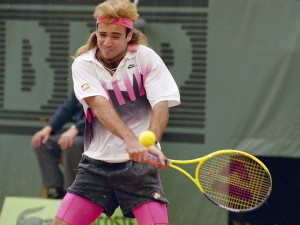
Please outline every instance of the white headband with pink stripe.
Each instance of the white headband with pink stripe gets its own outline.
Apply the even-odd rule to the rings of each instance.
[[[122,26],[126,28],[132,29],[133,27],[133,21],[128,18],[112,18],[112,21],[108,23],[110,24]],[[102,23],[106,23],[107,22],[107,18],[98,18],[96,22],[96,24]]]

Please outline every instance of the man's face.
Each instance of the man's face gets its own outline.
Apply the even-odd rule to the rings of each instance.
[[[97,33],[96,31],[97,39],[97,44],[104,58],[108,59],[112,59],[119,55],[126,50],[127,46],[127,44],[131,39],[132,35],[132,31],[126,36],[126,28],[118,25],[107,24],[103,23],[99,23],[97,27]]]

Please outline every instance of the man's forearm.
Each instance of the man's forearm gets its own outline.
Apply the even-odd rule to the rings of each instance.
[[[104,97],[100,96],[95,96],[93,97],[89,97],[85,99],[85,100],[91,108],[97,117],[100,122],[110,131],[115,135],[122,139],[125,143],[136,137],[135,135],[123,121],[120,117],[116,111],[111,105]]]
[[[163,101],[158,103],[154,106],[152,113],[152,116],[149,130],[151,131],[155,134],[157,142],[158,141],[160,141],[163,134],[168,123],[169,119],[169,110],[168,103],[167,101]]]

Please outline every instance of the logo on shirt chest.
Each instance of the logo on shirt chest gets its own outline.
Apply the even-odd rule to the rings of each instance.
[[[137,66],[138,65],[133,64],[129,64],[127,68],[130,69],[131,69]]]

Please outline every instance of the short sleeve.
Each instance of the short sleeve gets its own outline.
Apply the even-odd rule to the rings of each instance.
[[[74,86],[74,91],[76,96],[80,102],[81,102],[85,101],[83,99],[87,97],[95,96],[100,95],[104,97],[108,100],[109,100],[109,98],[106,92],[102,86],[100,81],[98,79],[96,71],[92,62],[90,61],[86,61],[79,58],[76,58],[72,65],[72,74]]]
[[[147,97],[152,107],[161,101],[168,101],[169,108],[180,104],[180,96],[179,92],[178,87],[173,77],[168,69],[162,60],[153,50],[148,48],[144,49],[145,51],[138,54],[138,62],[141,72],[143,75],[144,82],[144,86],[146,91]]]

